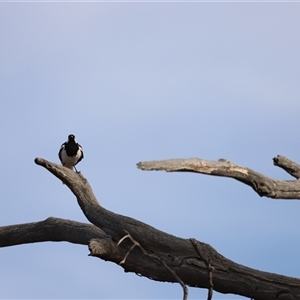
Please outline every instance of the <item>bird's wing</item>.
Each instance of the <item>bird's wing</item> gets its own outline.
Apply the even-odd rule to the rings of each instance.
[[[83,157],[83,150],[82,146],[78,144],[79,150],[80,150],[82,154],[82,159]]]
[[[78,144],[79,149],[78,149],[80,152],[80,156],[78,160],[75,165],[77,164],[84,158],[83,149],[81,146],[81,145]]]
[[[66,142],[62,144],[59,151],[58,155],[61,162],[62,162],[62,157],[61,156],[62,150],[66,149],[65,148],[65,146]]]

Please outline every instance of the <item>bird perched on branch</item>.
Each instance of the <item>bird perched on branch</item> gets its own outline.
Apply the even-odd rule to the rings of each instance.
[[[63,166],[64,166],[72,170],[74,166],[76,172],[78,172],[75,166],[77,164],[84,158],[83,151],[82,147],[76,142],[75,137],[72,133],[68,137],[68,141],[62,144],[58,154],[60,160]]]

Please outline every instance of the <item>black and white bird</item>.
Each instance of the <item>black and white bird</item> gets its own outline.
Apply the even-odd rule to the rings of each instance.
[[[68,141],[62,144],[58,154],[60,160],[63,166],[64,166],[72,170],[74,166],[76,172],[78,172],[75,166],[77,164],[84,158],[83,151],[82,147],[76,142],[75,137],[72,133],[68,137]]]

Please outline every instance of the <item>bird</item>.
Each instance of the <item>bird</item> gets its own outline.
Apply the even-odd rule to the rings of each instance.
[[[76,142],[74,134],[70,134],[68,137],[68,141],[62,144],[59,151],[58,155],[61,162],[63,166],[72,170],[74,166],[76,172],[78,173],[78,172],[75,166],[77,164],[84,158],[83,149],[80,145]]]

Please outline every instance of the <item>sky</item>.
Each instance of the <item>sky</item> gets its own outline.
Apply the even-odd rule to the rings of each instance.
[[[149,160],[196,157],[208,160],[226,159],[276,179],[289,180],[294,178],[273,165],[272,158],[281,154],[300,164],[299,146],[297,134],[299,128],[300,62],[300,3],[234,2],[88,2],[0,2],[0,88],[1,98],[0,121],[1,155],[0,226],[41,221],[51,216],[88,223],[71,192],[54,176],[34,163],[34,157],[40,157],[58,163],[58,150],[71,132],[83,147],[85,158],[77,167],[89,181],[101,205],[114,212],[135,218],[159,229],[182,238],[193,238],[209,244],[229,259],[252,268],[299,278],[300,221],[299,216],[300,202],[295,200],[275,200],[259,197],[251,188],[231,179],[188,173],[147,172],[137,169],[136,163]],[[122,268],[113,263],[90,257],[87,246],[66,243],[45,242],[4,248],[0,248],[0,297],[30,299],[182,299],[182,290],[179,284],[161,283],[124,272]],[[207,289],[189,288],[190,299],[206,299]],[[236,295],[224,295],[214,292],[214,299],[246,299]]]

